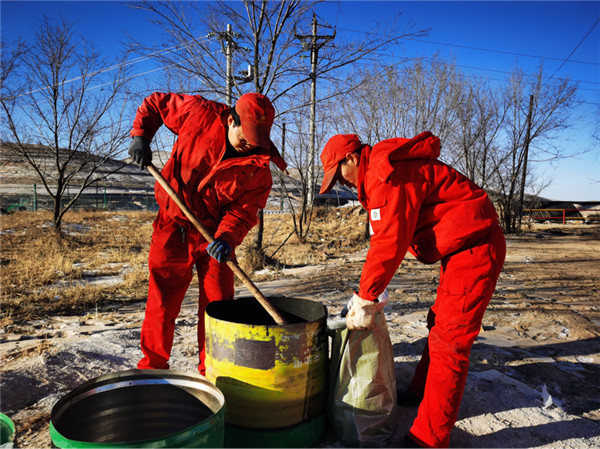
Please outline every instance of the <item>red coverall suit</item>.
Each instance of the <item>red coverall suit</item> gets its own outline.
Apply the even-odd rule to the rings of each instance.
[[[272,184],[270,165],[271,161],[284,171],[286,164],[273,144],[269,149],[259,149],[253,154],[222,160],[226,148],[227,120],[231,109],[225,105],[194,96],[175,94],[154,93],[145,99],[137,111],[131,136],[142,136],[150,141],[163,123],[178,136],[170,157],[161,173],[212,236],[226,241],[234,248],[239,245],[252,227],[256,224],[259,210],[265,207]],[[149,288],[146,310],[141,332],[141,348],[144,355],[137,368],[167,369],[174,336],[175,322],[196,267],[199,284],[198,320],[199,372],[205,374],[204,325],[204,313],[208,302],[234,299],[233,271],[225,264],[218,262],[206,253],[208,244],[162,187],[156,182],[155,195],[160,209],[153,225],[153,232],[149,255]]]
[[[428,264],[441,261],[440,281],[435,302],[428,314],[428,341],[409,388],[422,400],[410,433],[414,440],[424,447],[447,447],[457,416],[468,372],[470,352],[481,326],[483,316],[492,295],[505,258],[506,245],[494,207],[483,190],[457,171],[437,160],[440,153],[440,141],[428,131],[410,139],[396,138],[363,148],[359,165],[358,182],[358,198],[369,213],[373,234],[360,282],[359,297],[374,301],[389,283],[408,250],[420,261]]]

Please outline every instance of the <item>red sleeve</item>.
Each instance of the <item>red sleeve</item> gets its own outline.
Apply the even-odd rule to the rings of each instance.
[[[368,191],[369,219],[373,233],[370,246],[365,263],[363,267],[359,290],[359,296],[366,300],[375,300],[388,285],[403,259],[412,240],[419,214],[419,209],[424,193],[417,190],[416,184],[412,183],[392,184],[384,183],[377,180],[371,180],[372,186]]]
[[[131,136],[142,136],[150,142],[162,124],[167,126],[173,133],[178,134],[187,117],[190,105],[194,104],[198,99],[194,96],[170,93],[165,93],[155,92],[144,99],[137,111],[133,124],[133,128],[131,132]]]
[[[231,244],[233,248],[240,245],[251,228],[255,226],[258,221],[258,213],[260,209],[264,209],[272,186],[272,180],[270,171],[267,165],[267,169],[260,169],[253,177],[250,188],[232,202],[228,204],[224,211],[223,217],[215,234],[215,239],[222,239]]]

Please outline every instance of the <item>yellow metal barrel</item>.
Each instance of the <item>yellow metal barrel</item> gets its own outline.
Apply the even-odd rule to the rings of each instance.
[[[328,353],[328,341],[326,331],[326,309],[322,304],[309,300],[279,296],[268,298],[289,324],[277,325],[255,298],[240,298],[236,300],[210,303],[206,310],[206,377],[224,393],[226,405],[225,424],[247,429],[270,430],[286,428],[310,421],[324,415],[326,404]],[[291,446],[289,441],[279,447]]]

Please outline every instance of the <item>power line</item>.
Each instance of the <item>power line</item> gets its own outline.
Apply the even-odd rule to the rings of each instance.
[[[561,64],[556,70],[550,77],[548,81],[554,77],[554,76],[565,64],[575,52],[579,47],[587,38],[592,31],[600,21],[600,18],[596,20],[596,21],[589,30],[586,34],[580,41],[569,55]]]
[[[522,53],[478,47],[436,41],[432,41],[407,37],[399,37],[398,39],[411,41],[429,44],[447,46],[487,52],[503,54],[515,56],[529,57],[531,58],[563,61],[563,58],[534,55]],[[382,36],[381,33],[344,28],[339,28],[337,29],[364,34],[374,34],[372,35]],[[600,65],[600,63],[587,61],[572,60],[571,63],[575,63],[593,65]],[[597,24],[597,21],[592,28]]]
[[[501,73],[509,75],[511,72],[503,70],[493,69],[482,67],[462,65],[457,64],[453,63],[454,66],[467,69]],[[383,57],[394,58],[404,58],[407,63],[410,59],[403,56],[399,56],[394,54],[389,53],[377,52],[373,52],[372,54]],[[600,82],[580,80],[576,79],[570,79],[570,81],[580,83],[598,85],[600,86]],[[376,62],[381,63],[381,60],[377,59],[367,58],[362,59]],[[433,57],[424,56],[417,59],[433,60]],[[598,91],[598,89],[588,88],[578,88],[582,90]],[[441,63],[446,65],[450,65],[451,63],[442,61],[438,61]],[[534,75],[526,74],[526,76],[536,76]],[[548,79],[552,77],[550,77],[543,77]]]
[[[197,39],[193,38],[181,43],[151,53],[146,56],[140,56],[131,60],[127,60],[110,66],[92,73],[76,77],[60,82],[55,86],[60,86],[86,78],[96,76],[116,69],[148,60],[165,53],[169,53],[174,51],[183,46],[187,45],[192,41],[200,43],[210,39],[207,37],[199,41]],[[51,86],[44,87],[21,93],[9,98],[11,100],[25,95],[29,95],[49,89]],[[153,72],[165,69],[172,66],[162,67],[128,77],[129,79],[144,75]],[[105,83],[100,85],[92,87],[91,89],[103,86],[111,83]]]
[[[465,77],[479,79],[487,81],[495,81],[505,83],[509,80],[503,79],[493,78],[486,76],[466,73],[462,73]],[[457,65],[458,64],[451,64],[456,67],[489,71],[507,74],[511,74],[508,72],[497,70],[474,67]],[[573,103],[588,105],[595,105],[600,106],[600,103],[587,101],[573,100]],[[404,58],[406,59],[389,65],[387,68],[395,67],[415,59]],[[600,92],[600,89],[584,88],[578,87],[578,90],[587,90],[593,92]],[[439,61],[440,64],[451,65],[449,62]],[[391,56],[400,58],[400,56],[393,55],[379,54],[383,56]],[[380,62],[378,59],[370,59],[368,60]],[[423,58],[431,60],[434,58],[428,57]],[[536,76],[526,73],[525,76]],[[357,64],[361,64],[359,61]],[[598,82],[593,84],[599,84]]]

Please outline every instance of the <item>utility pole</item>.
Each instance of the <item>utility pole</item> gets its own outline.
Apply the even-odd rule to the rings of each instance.
[[[285,160],[285,154],[286,132],[286,124],[287,123],[283,122],[282,127],[282,139],[281,154],[283,159]],[[280,194],[280,210],[283,211],[284,207],[284,178],[283,174],[280,174],[281,189]]]
[[[315,184],[315,164],[316,142],[316,87],[317,75],[318,55],[319,49],[325,45],[329,41],[335,38],[335,32],[331,35],[318,35],[318,24],[315,13],[313,13],[312,30],[312,35],[302,35],[296,34],[296,38],[303,41],[305,49],[310,49],[311,59],[311,71],[310,75],[311,83],[311,104],[310,127],[310,149],[309,166],[308,201],[312,204],[315,195],[314,190]]]
[[[232,92],[234,79],[233,74],[233,51],[239,48],[237,44],[234,40],[234,37],[240,37],[240,35],[232,32],[232,28],[231,24],[227,24],[227,31],[223,32],[212,32],[208,34],[208,37],[216,37],[224,43],[224,51],[226,58],[226,102],[228,106],[232,106],[233,98]]]
[[[532,121],[532,115],[534,96],[530,94],[530,99],[528,115],[527,120],[527,128],[525,140],[524,157],[523,169],[521,182],[520,195],[519,205],[518,226],[519,230],[521,228],[523,211],[524,193],[526,183],[526,179],[528,159],[528,155],[530,140]]]
[[[234,38],[242,38],[241,34],[232,32],[232,26],[228,23],[226,32],[212,32],[207,35],[210,37],[216,37],[224,43],[224,51],[226,58],[226,102],[228,106],[233,107],[233,83],[240,84],[251,82],[259,75],[259,69],[255,66],[254,68],[249,65],[247,72],[241,72],[241,76],[233,76],[233,51],[249,51],[238,45]],[[264,213],[261,208],[258,213],[258,226],[256,235],[256,239],[253,246],[263,255],[262,243],[264,228]]]
[[[227,24],[226,41],[226,97],[228,106],[232,106],[232,85],[233,81],[232,68],[232,28],[231,24]]]

